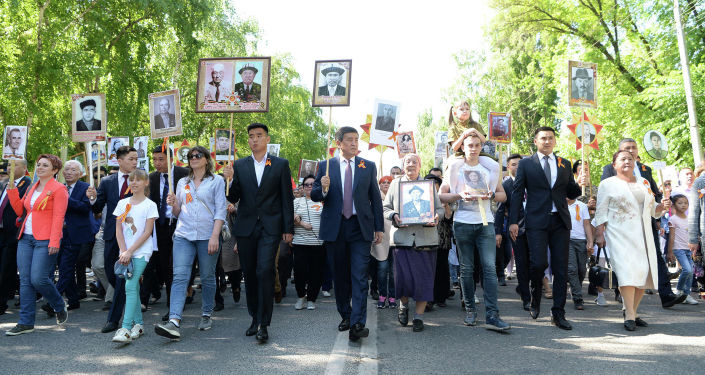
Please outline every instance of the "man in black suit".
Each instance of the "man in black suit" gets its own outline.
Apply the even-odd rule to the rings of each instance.
[[[162,98],[159,102],[159,114],[154,116],[155,129],[160,129],[171,128],[176,126],[175,119],[175,114],[172,114],[169,112],[170,108],[170,101],[166,98]]]
[[[520,207],[524,200],[524,192],[526,192],[525,223],[530,259],[529,271],[531,300],[530,312],[533,319],[538,319],[544,272],[548,265],[547,252],[549,248],[554,279],[552,318],[552,323],[562,329],[569,330],[573,328],[565,318],[564,308],[566,299],[568,257],[571,223],[566,198],[575,199],[581,194],[580,186],[574,181],[571,164],[568,160],[556,156],[553,151],[556,144],[555,131],[552,127],[540,127],[535,131],[534,140],[538,152],[530,157],[519,162],[517,173],[513,188],[509,220],[509,232],[513,241],[518,239]],[[585,184],[585,176],[580,176],[581,185]]]
[[[137,151],[131,146],[121,146],[116,153],[119,168],[117,172],[102,179],[97,190],[92,186],[87,189],[86,194],[90,200],[94,213],[102,213],[103,207],[107,206],[103,237],[105,245],[104,250],[104,266],[108,279],[114,290],[113,302],[109,312],[107,322],[100,332],[107,333],[117,330],[125,305],[125,279],[115,277],[114,265],[119,257],[119,248],[116,238],[116,218],[113,213],[117,204],[121,199],[131,196],[128,181],[128,175],[137,168]]]
[[[661,300],[663,308],[669,308],[684,301],[688,295],[677,295],[673,293],[668,275],[668,269],[662,257],[657,255],[658,279],[658,290]],[[652,171],[650,167],[637,161],[634,174],[643,178],[649,182],[651,190],[655,195],[656,202],[659,203],[663,196],[653,178]],[[624,150],[630,152],[635,160],[638,160],[638,143],[633,139],[629,138],[625,138],[620,141],[619,150]],[[616,171],[611,163],[603,167],[602,180],[616,175]],[[655,244],[659,244],[659,223],[657,219],[652,219],[652,227]]]
[[[140,291],[141,303],[147,306],[150,295],[160,295],[161,284],[166,284],[166,303],[167,311],[170,304],[170,296],[173,273],[173,264],[172,260],[173,248],[173,241],[172,237],[175,230],[177,221],[171,212],[171,207],[165,202],[169,191],[167,152],[173,155],[170,149],[163,150],[160,144],[152,150],[154,170],[149,176],[150,188],[149,198],[157,204],[159,217],[155,222],[155,226],[158,251],[151,257],[143,274],[143,285]],[[172,165],[172,171],[173,187],[177,185],[180,179],[188,175],[188,168]],[[169,311],[162,317],[162,321],[168,321]]]
[[[248,143],[253,155],[235,161],[233,167],[225,166],[224,177],[232,179],[228,199],[232,204],[239,203],[237,216],[235,220],[233,232],[237,240],[237,249],[245,280],[247,305],[252,322],[246,333],[247,337],[256,335],[256,339],[262,344],[268,340],[267,328],[271,321],[273,305],[275,272],[275,257],[281,241],[291,243],[293,235],[293,198],[291,174],[288,161],[267,153],[267,145],[270,140],[267,126],[260,123],[253,123],[248,126]]]
[[[326,80],[326,85],[318,87],[318,96],[346,96],[346,88],[339,84],[342,77],[342,75],[345,71],[343,68],[331,65],[321,71],[321,74],[325,76]]]
[[[82,119],[76,122],[76,131],[101,131],[101,120],[95,119],[96,107],[96,103],[94,99],[89,99],[78,103],[82,111]]]
[[[255,82],[254,79],[258,71],[254,66],[246,65],[238,71],[241,76],[242,82],[237,83],[234,88],[238,94],[242,102],[259,102],[261,94],[261,85]]]
[[[7,308],[7,299],[14,297],[15,291],[19,289],[19,285],[17,275],[17,263],[16,259],[17,247],[17,229],[16,222],[17,216],[10,204],[6,191],[7,181],[2,184],[2,193],[0,193],[0,315],[4,314]],[[19,197],[22,198],[31,184],[31,179],[25,175],[27,168],[27,164],[25,160],[16,160],[14,172],[15,180],[15,185],[18,189]],[[0,174],[9,172],[7,163],[3,163],[0,167]]]

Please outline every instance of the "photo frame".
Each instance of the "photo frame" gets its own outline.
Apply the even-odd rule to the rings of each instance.
[[[370,127],[370,143],[392,147],[395,147],[395,140],[391,137],[394,131],[398,129],[400,117],[400,103],[398,102],[380,99],[375,99],[374,104],[374,109],[372,118],[373,122]]]
[[[656,160],[661,160],[665,159],[668,155],[668,149],[669,149],[666,137],[660,132],[656,130],[650,130],[645,133],[643,140],[643,144],[646,151],[649,155]]]
[[[90,142],[86,142],[85,145],[86,152],[90,154],[91,162],[93,165],[97,165],[99,161],[101,165],[105,165],[107,160],[106,149],[106,141],[94,141]]]
[[[199,113],[240,112],[269,112],[271,57],[228,57],[226,58],[203,58],[199,60],[196,94],[196,107],[195,112]]]
[[[350,106],[350,101],[352,59],[345,60],[315,60],[314,79],[312,101],[312,106],[317,107]]]
[[[399,217],[402,225],[425,224],[433,223],[435,219],[435,215],[434,184],[432,180],[417,180],[415,181],[401,181],[399,191],[399,209],[400,207]]]
[[[318,164],[317,161],[313,160],[302,159],[300,162],[298,177],[298,182],[303,182],[303,178],[309,175],[316,176]]]
[[[2,158],[6,160],[26,160],[26,149],[28,137],[27,128],[26,126],[6,126],[3,138]]]
[[[77,161],[82,164],[84,168],[84,173],[79,177],[81,178],[85,177],[87,173],[89,166],[87,163],[86,152],[83,152],[69,156],[68,160],[73,160]]]
[[[235,143],[235,130],[233,130],[232,138],[231,139],[230,129],[226,128],[219,128],[214,130],[214,143],[215,161],[228,161],[230,153],[231,149],[234,156],[236,150]]]
[[[435,131],[435,158],[448,158],[448,131]]]
[[[489,112],[488,117],[489,139],[494,142],[507,144],[511,142],[511,134],[512,130],[511,123],[511,115],[504,112]]]
[[[597,68],[597,64],[588,62],[576,61],[570,60],[568,66],[568,90],[569,106],[573,106],[591,108],[597,108],[597,85],[598,79]]]
[[[151,138],[154,139],[182,135],[182,126],[180,110],[180,98],[179,89],[165,91],[149,94],[149,113]]]
[[[280,148],[281,145],[279,144],[268,144],[267,147],[267,153],[274,156],[279,156]]]
[[[188,166],[188,154],[192,147],[191,145],[182,143],[180,146],[176,147],[176,150],[174,154],[175,156],[174,160],[176,165],[182,167]]]
[[[416,153],[416,147],[415,142],[414,135],[412,131],[398,133],[395,140],[396,147],[398,154],[399,158],[403,158],[406,155],[412,153]]]
[[[137,155],[138,159],[148,158],[150,153],[149,144],[149,138],[150,137],[146,136],[133,137],[133,146],[137,151]]]
[[[107,164],[109,166],[118,166],[116,152],[119,147],[129,145],[130,137],[108,137],[107,146],[108,161]]]
[[[71,94],[72,108],[72,118],[71,122],[72,138],[72,142],[106,141],[107,117],[105,94],[99,93],[90,93],[86,94]]]

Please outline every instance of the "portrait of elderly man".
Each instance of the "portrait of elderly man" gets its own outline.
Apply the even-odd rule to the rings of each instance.
[[[321,74],[325,77],[325,85],[318,87],[318,96],[346,96],[346,88],[339,84],[345,71],[342,67],[331,65],[321,70]]]
[[[571,96],[573,99],[594,100],[593,85],[593,80],[592,76],[588,74],[588,69],[582,68],[578,68],[574,70],[572,80],[572,89]]]
[[[225,65],[218,63],[213,65],[211,73],[211,81],[206,84],[205,91],[205,101],[214,102],[225,102],[231,91],[229,84],[224,81],[225,73]]]
[[[226,156],[229,155],[230,145],[230,135],[229,130],[222,129],[224,130],[216,130],[215,149],[216,155]]]
[[[430,200],[421,199],[425,192],[421,187],[417,186],[413,186],[409,191],[410,199],[407,201],[408,198],[405,197],[405,202],[403,206],[403,217],[406,219],[410,219],[419,218],[419,220],[424,213],[426,216],[430,213],[432,215],[431,211]]]
[[[261,85],[253,81],[258,72],[257,68],[248,64],[239,69],[238,73],[239,73],[243,82],[238,82],[235,86],[235,91],[239,96],[241,101],[246,102],[259,102],[261,94]]]
[[[22,158],[24,155],[24,141],[22,131],[18,128],[10,128],[6,133],[5,146],[3,150],[3,158],[11,157],[16,158]]]
[[[155,129],[162,129],[171,128],[176,126],[175,115],[176,114],[170,113],[171,105],[169,97],[165,97],[161,98],[156,98],[155,100],[158,104],[158,108],[159,112],[154,118]]]
[[[382,131],[393,132],[395,124],[395,107],[391,105],[387,104],[379,104],[378,113],[375,124],[375,129]]]
[[[100,131],[102,125],[100,119],[95,119],[96,109],[96,101],[93,99],[88,99],[80,102],[79,105],[81,109],[82,118],[76,122],[76,131]]]

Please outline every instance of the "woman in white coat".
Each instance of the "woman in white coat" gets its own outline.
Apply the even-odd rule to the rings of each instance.
[[[657,205],[648,181],[634,175],[635,161],[629,151],[618,151],[613,156],[613,165],[617,174],[601,182],[599,186],[595,219],[597,227],[596,241],[599,246],[609,245],[611,256],[610,262],[616,274],[625,307],[624,326],[627,331],[634,331],[639,326],[649,325],[637,316],[637,309],[646,289],[653,289],[658,283],[657,254],[651,231],[651,217],[658,218],[671,207],[670,199],[664,199]]]

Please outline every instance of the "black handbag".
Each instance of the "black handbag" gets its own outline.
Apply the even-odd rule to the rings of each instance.
[[[618,287],[618,282],[617,277],[612,268],[609,259],[605,252],[606,267],[599,266],[600,253],[605,249],[599,247],[596,259],[589,268],[588,277],[590,283],[604,289],[612,289]]]

